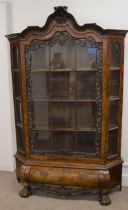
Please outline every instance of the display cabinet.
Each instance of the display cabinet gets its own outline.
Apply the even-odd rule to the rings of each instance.
[[[122,161],[120,153],[121,149],[121,129],[122,107],[123,79],[124,38],[127,31],[122,30],[105,30],[95,24],[87,24],[79,26],[72,15],[67,12],[67,7],[55,7],[54,13],[49,16],[44,27],[30,26],[21,33],[6,36],[10,42],[14,99],[15,113],[15,120],[17,141],[16,166],[16,174],[18,179],[23,185],[23,190],[19,191],[22,197],[26,197],[30,195],[34,188],[39,188],[48,192],[69,195],[80,195],[92,192],[98,193],[100,204],[107,205],[112,202],[108,196],[108,191],[115,186],[121,187],[122,165]]]

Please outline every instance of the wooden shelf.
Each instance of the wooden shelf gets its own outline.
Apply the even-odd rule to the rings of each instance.
[[[33,68],[32,67],[31,72],[49,72],[49,67],[48,69],[46,68]]]
[[[96,128],[80,128],[75,131],[80,132],[84,131],[83,132],[85,131],[88,132],[96,132]]]
[[[96,102],[96,99],[79,99],[77,100],[75,101],[77,102]]]
[[[60,68],[52,69],[51,67],[51,72],[66,72],[75,71],[75,68]]]
[[[109,100],[111,101],[120,100],[120,97],[116,96],[110,96]]]
[[[109,156],[108,155],[108,160],[116,158],[120,155],[118,153],[116,154],[108,154]]]
[[[33,130],[46,131],[75,131],[75,129],[71,128],[56,128],[58,129],[54,128],[49,128],[43,127],[39,126],[41,127],[34,127]]]
[[[50,128],[38,126],[36,127],[34,127],[33,130],[46,131],[60,131],[64,132],[62,131],[67,132],[65,131],[69,132],[68,131],[72,132],[70,131],[75,132],[85,132],[83,131],[88,132],[96,132],[96,128],[88,128],[90,127],[82,128],[77,128],[79,129],[71,128]],[[117,125],[112,125],[109,129],[109,131],[115,130],[119,128]],[[20,127],[22,127],[21,125]]]
[[[62,99],[34,99],[31,101],[36,102],[96,102],[96,100],[94,99],[88,99],[78,100],[74,100],[76,99],[72,100],[68,99],[69,100],[64,99],[66,100]]]
[[[52,69],[48,68],[49,69],[45,68],[35,68],[31,69],[31,72],[67,72],[78,71],[76,72],[80,71],[84,71],[95,72],[97,71],[97,69],[89,68],[75,68],[77,69],[73,68],[58,68],[54,69],[50,68]]]
[[[110,67],[111,72],[112,71],[115,71],[120,70],[120,67],[118,66],[114,66],[116,67]]]
[[[52,69],[48,68],[49,69],[45,68],[35,68],[31,69],[31,72],[64,72],[68,71],[66,72],[75,71],[75,68],[58,68],[54,69],[50,68]]]
[[[98,70],[94,68],[85,67],[87,68],[76,68],[76,71],[91,71],[89,72],[93,71],[91,72],[96,71]]]
[[[52,128],[38,127],[34,127],[33,130],[38,131],[53,131],[57,132],[55,131],[61,132],[59,131],[64,132],[96,132],[96,129],[94,128],[81,128],[77,129],[73,128]]]
[[[109,131],[115,130],[119,128],[117,125],[112,125],[109,127]]]

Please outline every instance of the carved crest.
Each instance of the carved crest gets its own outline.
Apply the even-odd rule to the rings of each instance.
[[[65,6],[61,7],[63,6],[57,6],[59,7],[54,7],[55,13],[54,13],[56,21],[61,24],[65,23],[67,20],[67,7]]]

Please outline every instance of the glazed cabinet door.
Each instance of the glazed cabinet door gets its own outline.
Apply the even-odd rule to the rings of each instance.
[[[116,40],[112,39],[110,43],[110,71],[109,90],[109,126],[108,145],[108,157],[111,157],[120,153],[120,139],[121,129],[120,122],[121,124],[122,106],[122,97],[123,71],[122,63],[123,61],[122,57],[123,53],[120,52],[123,51],[122,47],[121,42],[120,40]]]
[[[101,103],[102,97],[102,50],[103,46],[102,42],[96,42],[95,38],[78,39],[72,38],[68,32],[58,32],[50,39],[45,41],[37,40],[33,40],[30,44],[25,46],[26,67],[27,85],[28,108],[29,114],[29,125],[30,147],[30,151],[31,155],[47,155],[52,156],[100,158],[101,136],[102,112],[102,107]]]
[[[12,71],[13,89],[14,102],[15,110],[15,124],[16,128],[17,144],[17,148],[19,152],[23,153],[25,152],[24,147],[24,142],[23,125],[22,108],[22,98],[21,81],[21,72],[20,63],[19,46],[17,45],[13,45],[12,43],[11,48],[11,56],[12,54],[11,61]]]

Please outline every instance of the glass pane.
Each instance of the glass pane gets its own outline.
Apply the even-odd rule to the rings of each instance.
[[[120,71],[116,70],[118,71],[110,71],[110,96],[119,96],[120,86]]]
[[[67,152],[69,151],[73,151],[74,147],[74,132],[52,132],[52,136],[53,150],[60,151],[60,152],[63,151]]]
[[[51,127],[54,128],[74,128],[75,126],[75,110],[74,103],[58,102],[54,102],[52,103],[51,104]]]
[[[115,41],[112,45],[111,50],[111,56],[110,73],[110,81],[109,94],[112,98],[113,96],[113,101],[110,101],[109,108],[109,127],[108,144],[108,155],[110,156],[116,154],[117,154],[118,135],[118,122],[119,108],[119,104],[120,100],[114,100],[114,97],[119,97],[120,95],[120,58],[120,47],[118,43],[116,42]]]
[[[34,144],[30,146],[32,146],[32,153],[41,154],[41,153],[46,151],[46,155],[48,151],[49,152],[54,153],[55,150],[58,155],[60,154],[62,157],[63,153],[65,155],[69,155],[75,153],[79,155],[81,152],[89,154],[95,156],[96,152],[95,137],[96,133],[94,131],[93,133],[89,132],[78,132],[76,138],[75,136],[75,132],[64,132],[56,131],[52,132],[46,131],[33,131],[34,137]]]
[[[20,72],[13,72],[13,77],[14,89],[15,95],[16,97],[20,97],[21,95],[21,85],[20,76]]]
[[[31,86],[32,84],[32,98],[35,99],[47,99],[49,97],[50,81],[50,77],[49,72],[33,72],[31,75],[32,82]]]
[[[110,131],[109,130],[109,135],[108,148],[108,152],[109,156],[116,154],[117,154],[117,150],[118,140],[118,129]]]
[[[118,43],[116,42],[115,41],[112,45],[111,52],[111,67],[116,67],[120,66],[120,47]]]
[[[81,155],[81,152],[93,153],[96,153],[95,141],[101,140],[98,136],[96,140],[96,120],[97,110],[96,105],[97,89],[100,85],[97,81],[97,62],[99,64],[101,56],[100,49],[93,48],[85,46],[78,46],[77,40],[69,37],[70,35],[66,32],[57,32],[50,40],[46,40],[46,48],[45,45],[45,41],[38,41],[39,47],[32,45],[36,48],[33,50],[29,48],[31,56],[31,62],[30,64],[27,58],[26,63],[26,67],[30,67],[27,70],[31,69],[31,77],[27,80],[29,80],[28,90],[32,92],[32,99],[30,96],[30,105],[33,105],[28,107],[30,115],[29,121],[30,125],[30,132],[34,132],[30,143],[34,144],[30,148],[33,154],[37,153],[41,154],[41,150],[46,150],[47,155],[48,154],[59,154],[61,150],[63,155]],[[91,47],[90,43],[83,39],[83,41]],[[32,130],[31,127],[31,117],[32,119]],[[76,42],[75,46],[72,45]]]
[[[23,153],[24,151],[24,145],[23,132],[23,128],[17,126],[17,135],[18,149],[20,149]]]
[[[75,151],[84,152],[89,153],[87,154],[91,153],[95,153],[96,151],[96,147],[95,143],[96,133],[94,132],[77,132],[77,142],[76,146]]]
[[[72,44],[68,41],[63,45],[61,45],[57,43],[52,47],[51,48],[51,69],[54,70],[59,70],[64,68],[65,70],[69,70],[74,68],[75,66],[75,61],[74,63],[75,55],[75,47],[71,45]]]
[[[96,72],[77,72],[77,99],[95,99],[96,97]]]
[[[74,99],[75,97],[75,73],[73,72],[52,72],[51,79],[51,97],[54,99]]]
[[[89,103],[77,103],[77,129],[87,129],[85,128],[95,129],[96,127],[96,104],[95,102],[91,102]]]
[[[48,109],[49,107],[48,102],[34,102],[33,105],[33,127],[39,127],[48,128],[49,124],[49,116]]]
[[[13,59],[13,70],[19,69],[19,61],[18,48],[15,46],[14,45],[12,49],[13,53],[12,51]]]
[[[109,118],[109,127],[111,128],[117,126],[118,126],[118,111],[119,107],[118,109],[119,103],[119,101],[111,101],[110,103]]]
[[[34,140],[32,143],[34,145],[31,145],[33,151],[36,150],[36,154],[38,154],[39,151],[46,150],[51,150],[52,148],[51,136],[50,132],[46,131],[31,131],[33,132]]]
[[[77,63],[77,69],[84,70],[87,68],[89,68],[91,71],[91,69],[95,69],[97,68],[96,63],[96,58],[97,48],[90,48],[86,46],[82,47],[84,46],[77,46],[76,50],[77,54],[76,65]]]
[[[16,112],[17,122],[20,123],[22,122],[22,112],[21,101],[16,101]]]
[[[36,154],[40,153],[45,150],[48,151],[54,152],[55,150],[58,154],[60,153],[62,155],[61,151],[66,152],[70,152],[74,147],[74,132],[58,132],[40,131],[33,131],[34,137],[34,146],[33,144],[32,149],[34,154],[36,149]]]
[[[31,50],[31,69],[35,71],[38,70],[36,71],[43,69],[41,70],[46,69],[44,70],[49,69],[49,48],[50,47],[46,46],[41,48],[40,47],[34,50]]]

